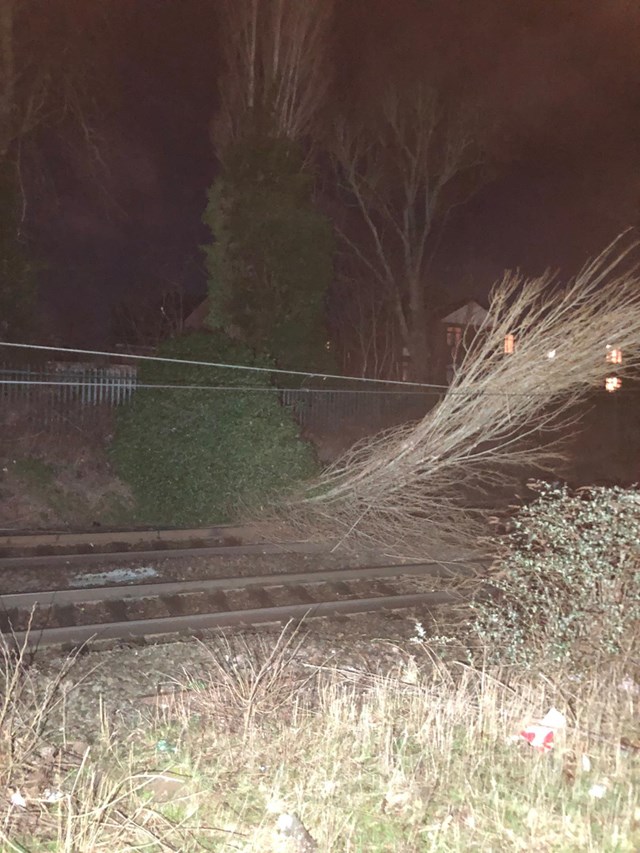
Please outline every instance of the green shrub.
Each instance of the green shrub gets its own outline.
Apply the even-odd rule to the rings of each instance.
[[[539,499],[520,510],[506,539],[493,584],[499,591],[496,596],[475,606],[475,628],[494,657],[503,662],[529,665],[552,662],[581,667],[603,654],[614,654],[633,641],[640,617],[640,494],[637,489],[593,487],[572,492],[566,487],[537,484]]]
[[[138,389],[131,404],[119,415],[111,454],[118,473],[130,485],[140,521],[180,525],[216,523],[233,520],[241,510],[264,502],[316,472],[316,461],[311,447],[299,438],[298,428],[289,412],[281,406],[269,382],[269,374],[200,366],[145,362],[139,371],[140,384],[202,386],[189,389]],[[182,359],[246,365],[256,363],[247,348],[219,334],[193,334],[165,343],[160,349],[159,356]]]

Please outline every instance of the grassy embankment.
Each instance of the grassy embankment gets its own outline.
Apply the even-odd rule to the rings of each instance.
[[[545,676],[436,661],[422,642],[406,644],[397,670],[383,677],[374,673],[349,674],[328,668],[301,676],[294,666],[300,635],[286,631],[274,649],[246,649],[240,657],[211,656],[210,681],[190,684],[164,708],[147,707],[142,725],[115,739],[105,718],[100,739],[90,746],[74,744],[74,732],[65,727],[61,705],[73,702],[73,690],[63,689],[73,677],[73,665],[62,665],[60,681],[34,684],[20,660],[4,655],[3,705],[0,714],[0,773],[7,798],[18,788],[27,807],[5,801],[0,829],[0,848],[7,851],[86,853],[101,851],[309,851],[505,851],[634,851],[640,849],[640,698],[632,658],[616,659],[578,678],[559,673]],[[525,742],[511,739],[528,719],[545,713],[552,704],[563,710],[569,721],[550,753],[538,753]],[[287,815],[297,815],[317,844],[286,835]]]

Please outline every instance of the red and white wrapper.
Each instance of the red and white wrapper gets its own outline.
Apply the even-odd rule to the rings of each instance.
[[[547,714],[538,722],[527,726],[519,732],[518,739],[524,739],[534,748],[542,752],[547,752],[553,749],[555,734],[566,726],[566,718],[561,712],[552,707]]]

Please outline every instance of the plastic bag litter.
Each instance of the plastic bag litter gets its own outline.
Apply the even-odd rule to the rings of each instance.
[[[23,808],[27,808],[27,802],[25,798],[22,794],[18,788],[11,795],[10,800],[11,804],[18,807]]]

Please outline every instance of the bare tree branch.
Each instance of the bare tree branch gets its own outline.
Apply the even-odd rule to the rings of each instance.
[[[33,57],[26,57],[20,53],[18,42],[18,28],[21,14],[27,5],[21,0],[0,0],[0,162],[5,160],[12,144],[32,130],[42,118],[49,85],[48,73],[42,67],[36,69]]]
[[[413,377],[424,380],[428,350],[428,269],[431,258],[429,251],[436,235],[438,224],[446,219],[447,213],[469,195],[469,189],[453,188],[481,164],[481,151],[474,135],[474,125],[464,113],[456,114],[445,108],[437,91],[419,84],[408,92],[391,86],[382,94],[377,115],[358,122],[346,115],[336,121],[329,143],[337,173],[345,195],[353,200],[368,236],[368,244],[361,241],[360,255],[394,296],[399,327],[404,342],[416,362]],[[352,249],[358,240],[350,238]]]
[[[24,220],[28,193],[42,195],[42,188],[34,189],[33,183],[49,177],[51,171],[40,148],[38,131],[43,127],[64,126],[64,132],[58,135],[58,144],[64,146],[72,168],[82,168],[85,178],[89,174],[107,201],[106,187],[109,170],[104,155],[106,140],[98,128],[104,126],[106,107],[110,98],[106,89],[101,89],[94,72],[97,64],[96,55],[110,46],[109,17],[100,6],[93,8],[80,0],[49,0],[45,5],[33,0],[0,0],[0,164],[10,164],[15,170],[22,195],[22,220]],[[26,167],[29,180],[22,173]]]
[[[326,93],[330,78],[326,58],[333,7],[331,0],[221,0],[221,37],[227,70],[220,83],[221,105],[213,130],[214,142],[220,151],[245,132],[247,121],[255,121],[257,116],[269,121],[271,130],[275,135],[294,140],[309,134]]]
[[[576,426],[580,403],[593,388],[602,388],[608,367],[604,358],[609,344],[623,351],[625,370],[640,366],[640,281],[635,271],[624,271],[624,259],[638,244],[622,249],[618,240],[565,287],[556,286],[549,275],[529,281],[510,273],[492,291],[490,313],[475,337],[446,396],[421,422],[390,431],[359,445],[328,469],[308,493],[301,514],[307,524],[371,542],[397,554],[425,553],[434,534],[463,539],[485,531],[486,512],[470,509],[463,484],[483,491],[508,482],[512,472],[522,466],[551,470],[565,458],[560,440]],[[515,352],[504,354],[504,341],[507,334],[515,335]]]

